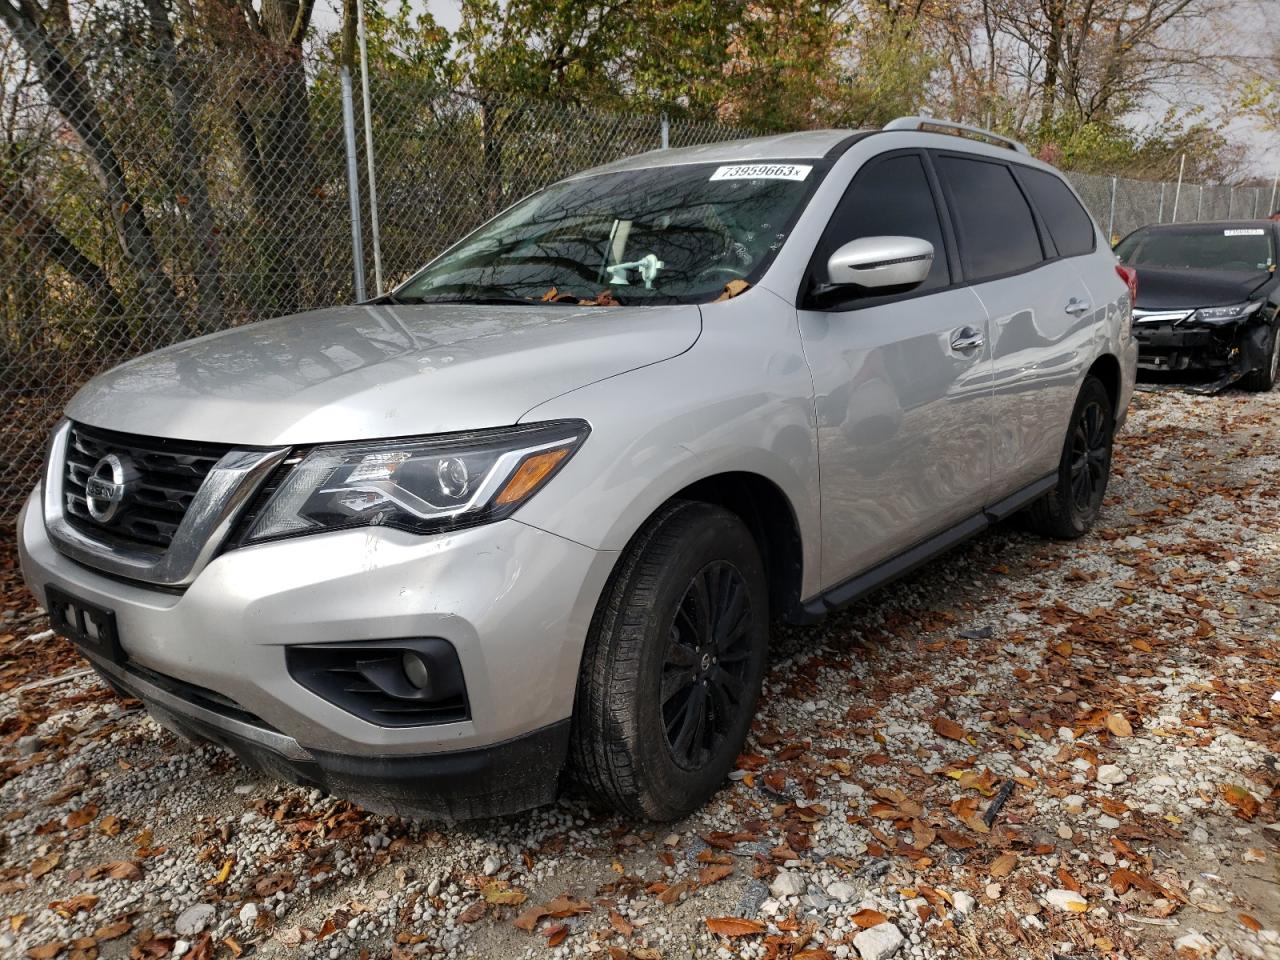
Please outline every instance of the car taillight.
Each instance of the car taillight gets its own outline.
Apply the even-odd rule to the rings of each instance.
[[[1138,288],[1138,276],[1135,268],[1120,264],[1116,264],[1115,269],[1117,274],[1127,285],[1132,303],[1136,304],[1136,300]]]
[[[1130,298],[1130,311],[1128,329],[1125,336],[1132,332],[1133,318],[1133,310],[1136,306],[1138,287],[1138,276],[1135,268],[1118,263],[1115,268],[1117,274],[1126,284]]]

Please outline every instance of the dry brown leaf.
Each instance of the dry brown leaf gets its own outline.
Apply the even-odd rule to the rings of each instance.
[[[32,960],[50,960],[63,952],[68,945],[62,941],[52,941],[41,945],[27,949],[26,956]]]
[[[567,938],[569,930],[568,926],[563,923],[559,923],[548,929],[545,933],[548,947],[557,947]]]
[[[132,924],[126,920],[123,920],[102,926],[95,930],[93,936],[99,941],[116,939],[128,933],[132,928]]]
[[[938,716],[933,720],[932,729],[941,736],[955,741],[965,742],[966,733],[963,727],[948,718],[942,716]]]
[[[747,290],[751,286],[747,281],[740,279],[734,279],[726,283],[722,293],[712,302],[717,303],[729,300],[739,295]]]
[[[611,925],[616,932],[622,936],[628,938],[633,934],[635,927],[624,917],[612,909],[609,913],[609,920]]]
[[[457,917],[457,922],[468,924],[478,921],[487,912],[487,904],[482,900],[473,903],[460,913]]]
[[[66,825],[68,829],[75,829],[92,822],[97,816],[99,808],[96,804],[90,803],[81,808],[71,811],[66,818]]]
[[[1257,933],[1262,929],[1262,924],[1256,919],[1250,915],[1242,913],[1237,916],[1240,923],[1252,932]]]
[[[887,921],[887,916],[877,910],[869,909],[863,909],[858,911],[849,918],[851,922],[862,929],[868,929],[878,925]]]
[[[123,825],[119,817],[113,814],[102,818],[98,825],[98,830],[105,835],[111,837],[118,836],[122,829]]]
[[[1247,821],[1252,821],[1258,812],[1259,803],[1249,790],[1241,786],[1233,784],[1221,784],[1220,789],[1224,800],[1233,807],[1238,817]]]
[[[767,929],[763,923],[753,920],[734,917],[705,918],[706,926],[714,933],[723,936],[732,938],[762,934]]]
[[[1123,714],[1115,713],[1110,713],[1106,719],[1105,724],[1109,732],[1113,735],[1120,738],[1127,738],[1132,737],[1133,733],[1132,727],[1129,721]]]
[[[1004,878],[1010,875],[1018,863],[1018,857],[1016,853],[1010,852],[1006,852],[998,857],[993,862],[989,870],[990,875],[994,878]]]
[[[701,885],[710,885],[724,879],[732,874],[734,869],[732,865],[714,864],[709,864],[700,871],[698,876],[698,880]]]
[[[32,862],[30,869],[30,874],[33,879],[37,879],[47,874],[57,866],[61,859],[61,853],[54,852],[44,857],[39,858]]]
[[[527,901],[527,894],[520,890],[500,883],[489,883],[482,890],[482,896],[486,902],[498,905],[519,905]]]

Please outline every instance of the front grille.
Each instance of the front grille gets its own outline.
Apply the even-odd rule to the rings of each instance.
[[[96,539],[161,553],[167,549],[205,478],[229,448],[218,445],[134,436],[73,424],[68,435],[63,482],[63,502],[68,522]],[[104,522],[92,516],[88,508],[86,484],[100,461],[112,453],[137,472],[115,514]]]

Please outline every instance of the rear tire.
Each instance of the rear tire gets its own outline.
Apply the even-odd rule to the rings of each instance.
[[[1037,533],[1055,539],[1076,539],[1088,532],[1099,517],[1109,477],[1114,436],[1114,411],[1110,395],[1100,380],[1090,374],[1084,381],[1073,410],[1058,470],[1058,481],[1056,487],[1028,509],[1029,526]]]
[[[755,711],[767,658],[768,630],[768,590],[763,564],[751,533],[737,516],[715,505],[674,500],[649,521],[625,551],[596,611],[585,649],[577,694],[569,760],[570,775],[598,802],[629,815],[658,820],[676,819],[695,811],[722,785],[742,748]]]
[[[1267,392],[1272,390],[1280,376],[1280,328],[1273,327],[1272,332],[1270,352],[1264,367],[1252,370],[1241,379],[1241,385],[1244,389],[1257,392]]]

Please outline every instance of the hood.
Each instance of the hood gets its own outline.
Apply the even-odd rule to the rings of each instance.
[[[562,393],[684,352],[697,340],[702,326],[699,308],[690,305],[627,308],[441,304],[417,306],[345,306],[313,311],[226,330],[139,357],[93,379],[69,403],[66,415],[89,425],[141,435],[240,445],[290,445],[441,433],[511,425],[533,407]]]
[[[1194,270],[1138,266],[1137,270],[1138,278],[1137,308],[1146,310],[1173,309],[1189,309],[1213,306],[1224,306],[1244,302],[1260,287],[1272,280],[1274,275],[1266,271],[1249,272]]]

